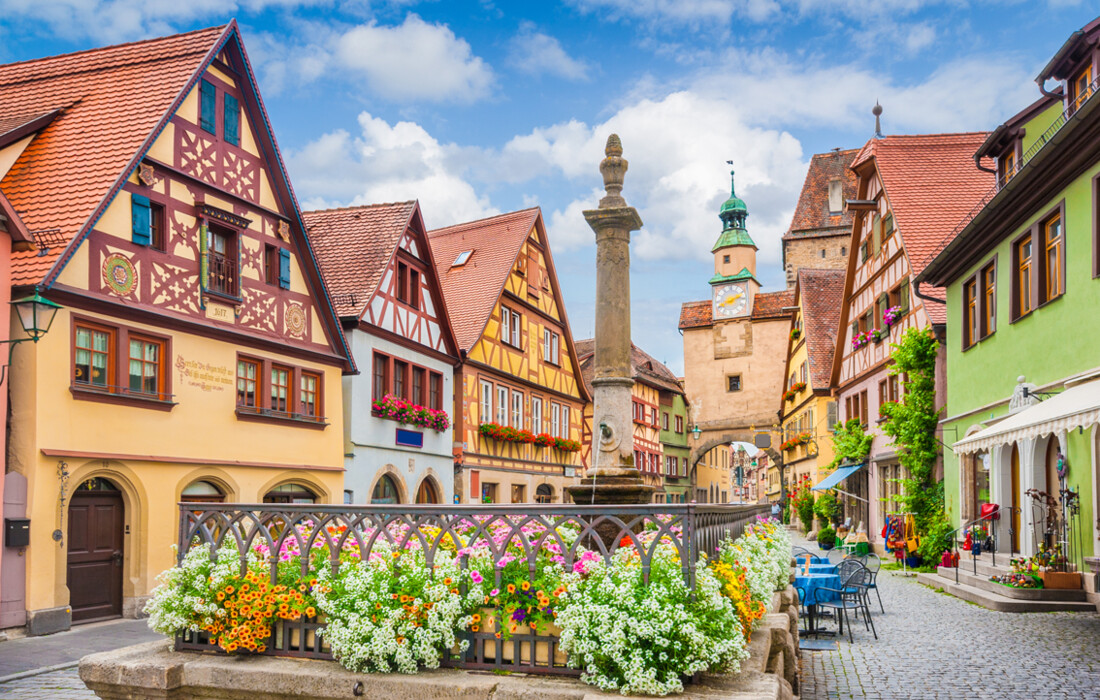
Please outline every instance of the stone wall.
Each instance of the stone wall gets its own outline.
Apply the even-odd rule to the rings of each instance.
[[[851,236],[850,231],[845,231],[837,235],[814,237],[798,237],[784,238],[783,243],[785,275],[788,289],[794,289],[799,269],[846,269]]]

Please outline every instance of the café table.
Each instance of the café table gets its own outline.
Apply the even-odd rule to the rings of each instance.
[[[817,627],[817,605],[823,602],[836,599],[836,594],[826,589],[840,590],[841,585],[840,576],[835,573],[804,573],[796,571],[794,585],[803,592],[803,602],[808,612],[809,618],[808,627],[802,634],[834,634],[833,631]]]

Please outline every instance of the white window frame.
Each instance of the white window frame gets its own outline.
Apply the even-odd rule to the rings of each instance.
[[[492,404],[492,398],[493,386],[491,382],[484,380],[480,380],[481,394],[481,399],[480,408],[481,412],[480,419],[480,423],[487,423],[492,422],[493,417]]]
[[[523,425],[523,393],[517,390],[512,390],[511,395],[511,406],[512,412],[511,417],[512,421],[511,426],[521,429]]]
[[[551,401],[551,435],[555,437],[559,437],[560,425],[560,421],[561,405]]]
[[[510,329],[511,311],[505,306],[501,305],[501,312],[500,316],[501,320],[501,341],[506,344],[510,342]]]
[[[551,341],[552,331],[548,328],[544,328],[543,345],[543,358],[544,362],[551,362]]]
[[[502,426],[508,426],[508,401],[509,391],[507,387],[499,385],[497,387],[497,400],[496,413],[497,423]]]
[[[532,396],[531,401],[531,429],[536,435],[543,432],[542,421],[542,410],[543,402],[541,398]]]
[[[559,344],[560,338],[559,334],[551,332],[551,360],[553,364],[558,365],[560,364],[559,349]]]
[[[570,439],[570,408],[563,405],[561,409],[561,437],[565,439]]]

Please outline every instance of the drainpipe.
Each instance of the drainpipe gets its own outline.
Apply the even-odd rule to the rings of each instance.
[[[1045,87],[1046,79],[1037,79],[1036,82],[1038,86],[1040,91],[1043,95],[1048,97],[1057,99],[1061,99],[1063,96],[1058,94],[1054,92],[1048,91]]]

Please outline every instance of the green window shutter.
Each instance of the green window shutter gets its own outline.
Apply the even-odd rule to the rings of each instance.
[[[280,287],[284,289],[289,289],[290,285],[290,251],[280,248],[279,251],[279,277],[278,282]]]
[[[902,314],[907,313],[909,309],[909,279],[905,278],[902,282],[899,288],[900,304]]]
[[[216,90],[213,84],[203,79],[200,86],[200,125],[202,129],[212,134],[216,134]]]
[[[132,242],[139,245],[148,246],[151,242],[151,216],[150,201],[148,197],[136,194],[132,194]]]
[[[858,320],[851,323],[851,339],[854,339],[859,332],[859,327]]]
[[[223,97],[223,115],[224,119],[223,130],[223,136],[224,140],[238,147],[240,143],[240,105],[238,99],[226,93]]]

